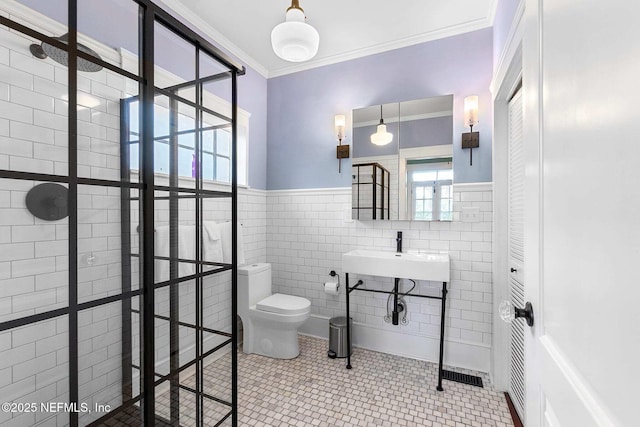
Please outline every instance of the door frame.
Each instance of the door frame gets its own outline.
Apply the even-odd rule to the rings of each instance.
[[[508,104],[517,87],[522,80],[522,51],[524,3],[522,0],[517,10],[508,35],[506,44],[494,73],[490,88],[493,98],[493,130],[492,153],[493,201],[493,302],[492,325],[493,339],[490,375],[494,386],[500,391],[508,391],[510,382],[510,325],[501,320],[497,308],[502,300],[510,300],[508,265],[508,224],[505,220],[508,216],[508,137],[509,133]]]

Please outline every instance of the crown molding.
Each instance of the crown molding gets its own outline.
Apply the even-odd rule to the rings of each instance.
[[[251,56],[245,52],[221,33],[214,28],[196,13],[187,7],[179,0],[161,0],[163,4],[170,8],[194,26],[194,30],[200,30],[215,43],[243,62],[261,75],[266,78],[270,77],[269,72],[266,68]]]
[[[367,56],[385,52],[448,37],[492,27],[491,17],[491,13],[483,18],[469,21],[465,23],[408,37],[390,42],[383,43],[368,47],[315,60],[311,60],[304,63],[294,64],[273,70],[269,72],[268,78],[272,78],[307,70],[327,65],[330,65]]]
[[[489,8],[489,12],[488,19],[490,23],[491,26],[493,26],[495,22],[495,18],[496,18],[499,1],[500,0],[492,0],[492,2]]]

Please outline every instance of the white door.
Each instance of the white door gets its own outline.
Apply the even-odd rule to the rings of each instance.
[[[523,53],[525,191],[525,299],[532,302],[535,313],[534,328],[525,328],[526,366],[526,427],[555,426],[573,427],[638,425],[640,342],[640,136],[638,129],[640,89],[640,2],[636,0],[585,1],[581,0],[526,0]]]
[[[508,260],[510,301],[516,307],[524,307],[524,236],[524,185],[523,120],[522,91],[518,90],[509,102],[508,107]],[[524,419],[525,391],[525,321],[513,321],[511,325],[510,348],[510,365],[509,394],[521,419]]]

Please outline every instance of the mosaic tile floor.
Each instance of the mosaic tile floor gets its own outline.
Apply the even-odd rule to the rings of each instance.
[[[297,359],[287,361],[272,359],[256,355],[239,354],[239,425],[244,426],[404,426],[459,427],[466,426],[481,427],[488,426],[505,427],[513,425],[503,393],[493,390],[487,376],[483,376],[485,389],[447,381],[443,382],[444,392],[436,392],[437,365],[429,363],[356,348],[352,358],[353,370],[346,370],[344,359],[328,359],[326,340],[300,336],[301,354]],[[228,384],[229,358],[225,356],[208,366],[205,375],[211,394],[217,397],[227,397],[229,393],[219,386],[224,383]],[[219,407],[207,408],[212,420],[224,413]]]

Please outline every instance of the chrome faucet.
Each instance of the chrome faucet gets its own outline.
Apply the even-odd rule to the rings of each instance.
[[[396,243],[397,241],[397,253],[402,253],[402,231],[398,231],[397,234]]]

